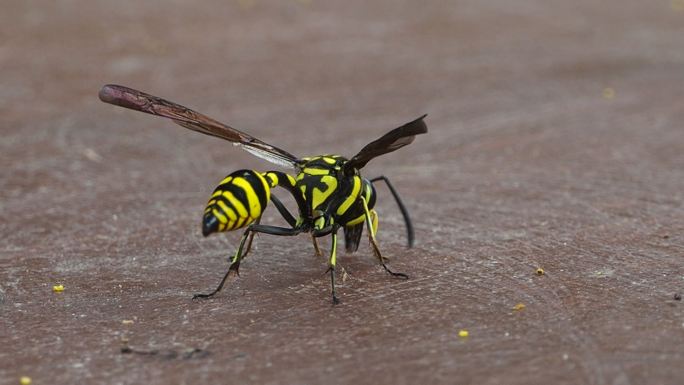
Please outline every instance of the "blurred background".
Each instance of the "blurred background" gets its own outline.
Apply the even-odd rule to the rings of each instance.
[[[682,192],[684,188],[684,0],[624,1],[499,0],[330,2],[312,0],[152,1],[3,1],[0,16],[0,336],[7,346],[0,354],[0,383],[17,383],[24,374],[38,383],[73,383],[78,380],[113,383],[188,383],[226,381],[265,383],[414,383],[427,378],[446,383],[675,383],[682,375],[684,316],[680,302],[672,299],[684,284]],[[380,186],[381,244],[394,268],[414,277],[405,283],[388,279],[376,266],[367,247],[342,259],[352,278],[341,286],[342,307],[329,308],[325,261],[313,258],[308,238],[259,237],[256,253],[242,266],[240,283],[209,303],[190,302],[191,294],[214,286],[239,240],[239,232],[202,239],[199,224],[203,207],[216,184],[227,174],[242,167],[266,171],[274,167],[215,138],[199,135],[164,120],[101,103],[96,92],[106,83],[123,84],[186,105],[299,156],[335,153],[349,156],[389,130],[428,112],[429,133],[400,151],[371,161],[364,176],[388,175],[403,196],[416,224],[417,248],[406,250],[403,220],[386,190]],[[122,339],[157,355],[124,355],[119,350]],[[270,210],[264,218],[274,224],[283,222]],[[64,282],[66,291],[58,296],[51,287]],[[471,331],[467,340],[457,336],[462,328]]]

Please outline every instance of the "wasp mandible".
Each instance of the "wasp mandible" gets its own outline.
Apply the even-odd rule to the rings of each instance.
[[[120,85],[106,85],[99,91],[99,98],[104,102],[170,119],[177,124],[195,131],[227,140],[258,157],[296,171],[295,176],[278,171],[239,170],[232,173],[222,180],[209,199],[202,221],[202,234],[207,236],[213,233],[245,228],[238,249],[232,257],[230,265],[217,288],[208,294],[197,294],[192,298],[210,298],[221,290],[230,275],[239,275],[239,263],[249,252],[254,234],[261,233],[282,236],[292,236],[302,233],[310,233],[317,254],[321,254],[316,239],[330,234],[331,242],[329,265],[333,305],[339,303],[335,288],[335,268],[337,264],[337,233],[343,228],[346,251],[351,252],[357,251],[364,226],[367,230],[372,251],[384,269],[394,277],[409,278],[404,274],[391,271],[386,265],[375,238],[379,216],[375,212],[376,192],[373,183],[381,181],[385,182],[397,203],[406,223],[409,248],[414,244],[414,232],[407,210],[388,178],[384,176],[368,179],[361,177],[359,170],[375,157],[394,151],[413,142],[416,135],[426,133],[425,115],[391,131],[367,145],[350,159],[337,155],[325,155],[301,158],[188,108],[158,97]],[[260,224],[261,215],[271,201],[290,227],[283,227]],[[284,188],[294,197],[298,211],[296,218],[270,190],[277,186]]]

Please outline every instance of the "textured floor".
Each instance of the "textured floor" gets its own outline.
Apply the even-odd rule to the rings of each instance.
[[[21,376],[30,376],[35,384],[195,384],[200,383],[327,384],[677,384],[684,375],[684,303],[672,299],[684,290],[684,5],[681,1],[389,1],[303,1],[103,2],[83,1],[43,2],[10,0],[0,13],[0,357],[0,384],[18,384]],[[315,257],[308,238],[258,237],[253,254],[241,265],[241,277],[211,301],[191,301],[192,294],[214,288],[239,240],[239,232],[203,238],[199,226],[203,207],[216,184],[229,172],[243,168],[269,170],[272,166],[222,141],[185,130],[166,121],[101,103],[96,94],[104,83],[125,84],[185,104],[300,156],[334,152],[350,156],[386,131],[427,112],[430,132],[402,150],[370,162],[364,176],[388,175],[407,202],[416,227],[417,247],[406,250],[402,219],[387,190],[380,186],[380,244],[395,270],[411,274],[410,281],[391,279],[377,266],[366,243],[356,254],[340,258],[350,277],[339,287],[342,305],[331,307],[325,259]],[[283,224],[271,208],[262,222]],[[121,353],[124,339],[136,353]],[[55,284],[64,284],[63,293],[52,292]]]

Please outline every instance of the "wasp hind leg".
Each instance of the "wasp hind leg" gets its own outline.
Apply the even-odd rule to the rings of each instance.
[[[380,181],[385,182],[390,191],[394,198],[403,216],[405,223],[407,232],[408,242],[408,246],[409,248],[413,247],[414,243],[414,231],[413,227],[408,211],[402,201],[398,193],[394,187],[386,176],[379,176],[369,180],[373,183]]]
[[[271,200],[274,204],[279,212],[292,228],[296,228],[296,221],[292,215],[277,197],[271,195]],[[251,250],[253,239],[256,233],[257,232],[252,231],[247,241],[247,245],[244,252],[241,256],[241,259],[244,259]],[[260,224],[261,216],[253,223],[257,225]],[[232,257],[228,260],[232,261]]]
[[[239,276],[239,268],[240,262],[244,257],[249,249],[249,245],[251,243],[251,239],[255,233],[262,233],[281,236],[293,236],[300,233],[302,229],[296,228],[285,228],[281,227],[255,224],[252,224],[246,229],[239,246],[235,254],[231,259],[231,263],[220,283],[214,291],[206,294],[194,294],[193,299],[201,298],[205,299],[213,296],[219,292],[223,287],[227,279],[232,276]],[[249,238],[249,243],[245,248],[245,244]]]
[[[364,197],[362,195],[361,200],[362,200],[365,212],[365,219],[368,230],[369,240],[374,254],[386,272],[393,276],[398,277],[405,279],[409,278],[407,274],[394,272],[387,267],[385,263],[386,257],[383,257],[380,251],[375,238],[375,227],[371,220],[371,213],[368,208],[367,203]]]

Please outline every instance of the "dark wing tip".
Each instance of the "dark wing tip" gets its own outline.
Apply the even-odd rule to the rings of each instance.
[[[144,102],[140,100],[140,96],[148,96],[148,95],[130,88],[118,85],[108,84],[101,88],[98,95],[100,100],[106,103],[140,111],[145,104]]]
[[[120,96],[120,92],[117,90],[117,86],[108,84],[101,88],[98,94],[100,100],[107,103],[114,103],[118,96]]]
[[[409,126],[413,125],[411,132],[415,134],[416,135],[426,133],[428,132],[427,126],[425,122],[422,120],[429,114],[423,114],[423,115],[413,121],[406,124],[405,126]]]

